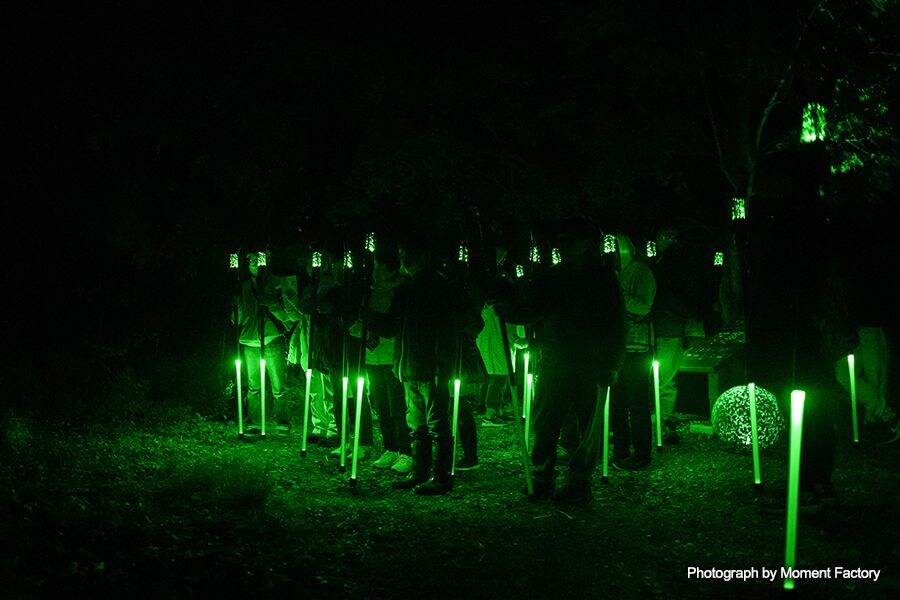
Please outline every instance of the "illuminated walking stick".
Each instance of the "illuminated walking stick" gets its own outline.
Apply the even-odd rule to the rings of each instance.
[[[265,354],[265,315],[262,307],[260,307],[260,315],[259,319],[260,325],[260,389],[261,415],[260,419],[261,431],[260,435],[264,438],[266,434],[266,362],[264,358]],[[258,261],[258,268],[264,268],[267,266],[266,253],[264,250],[257,253]]]
[[[658,449],[662,447],[662,425],[661,420],[660,397],[659,368],[660,364],[658,360],[653,360],[652,365],[654,388],[655,411],[656,417],[656,426],[657,448]]]
[[[314,275],[311,282],[312,288],[312,298],[309,323],[307,350],[306,388],[305,393],[303,426],[301,446],[301,457],[305,457],[307,453],[308,433],[308,428],[310,416],[310,404],[312,373],[311,365],[312,361],[313,335],[313,323],[316,311],[316,297],[318,281],[317,275],[321,265],[321,252],[313,252],[312,257],[311,264]]]
[[[353,448],[351,470],[351,476],[348,484],[352,487],[356,485],[357,481],[358,454],[359,446],[361,416],[365,379],[363,376],[357,376],[357,382],[355,412],[355,434],[353,440]]]
[[[351,476],[349,482],[350,487],[354,487],[357,482],[357,473],[362,409],[365,380],[364,372],[368,333],[367,323],[363,320],[360,336],[360,346],[358,358],[356,403],[355,404],[354,436],[352,456]],[[374,233],[367,233],[365,241],[364,249],[373,254],[375,250],[375,238]],[[363,278],[365,281],[366,269],[365,254],[363,254],[362,263]],[[362,306],[366,306],[366,295],[364,290],[361,301]]]
[[[534,374],[529,372],[526,376],[525,386],[526,388],[526,407],[525,430],[526,447],[530,452],[530,439],[531,429],[530,425],[533,406],[532,407],[534,396]]]
[[[529,416],[528,399],[529,395],[528,383],[529,365],[529,352],[525,352],[523,358],[523,382],[524,386],[523,401],[523,419],[526,423],[526,432],[527,430],[527,424]],[[526,440],[527,442],[527,435]]]
[[[758,432],[757,410],[756,399],[755,383],[751,382],[748,385],[750,413],[752,450],[754,474],[754,485],[758,490],[761,486],[760,461],[759,455]]]
[[[789,575],[796,565],[796,546],[799,494],[800,467],[803,411],[805,400],[805,392],[801,390],[793,390],[791,394],[791,427],[787,511],[785,554],[785,567]],[[783,583],[784,589],[789,590],[794,589],[794,581],[793,577],[786,577]]]
[[[451,476],[455,475],[455,468],[458,438],[458,423],[459,405],[461,381],[458,377],[454,379],[453,406],[452,419],[453,445],[451,465]]]
[[[346,471],[346,434],[348,414],[347,402],[348,396],[349,376],[342,376],[342,396],[341,433],[340,446],[339,471],[342,473]]]
[[[520,406],[518,400],[518,390],[512,360],[509,340],[507,332],[505,319],[499,316],[499,322],[504,352],[506,359],[508,376],[515,417],[516,430],[518,434],[522,461],[525,473],[527,495],[532,496],[534,492],[530,461],[521,422],[521,417]]]
[[[855,358],[854,354],[849,354],[847,358],[848,359],[849,375],[851,402],[851,410],[853,438],[854,443],[859,443],[858,417],[857,412],[856,378],[855,375]]]
[[[233,307],[233,319],[235,324],[236,340],[236,357],[235,361],[237,394],[237,403],[238,433],[239,437],[243,437],[243,420],[242,391],[240,337],[240,328],[238,303],[236,302]],[[230,254],[229,268],[234,270],[236,276],[235,280],[238,285],[238,293],[240,289],[239,253]]]
[[[608,475],[609,455],[609,424],[610,396],[611,386],[607,386],[603,412],[603,453],[602,476],[602,482],[608,485],[609,481]],[[598,401],[601,387],[597,387]]]

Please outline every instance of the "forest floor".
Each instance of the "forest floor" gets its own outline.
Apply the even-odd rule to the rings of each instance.
[[[779,569],[784,559],[784,516],[763,514],[754,503],[751,456],[727,452],[713,437],[682,428],[682,442],[656,454],[651,471],[611,472],[609,485],[595,481],[593,502],[581,509],[526,501],[519,492],[524,483],[513,427],[479,428],[481,469],[458,473],[452,494],[425,498],[391,488],[392,474],[373,470],[370,459],[361,464],[356,488],[351,489],[327,450],[314,447],[301,459],[297,432],[253,442],[239,441],[233,424],[182,414],[145,423],[77,424],[6,415],[0,465],[0,521],[3,543],[0,597],[173,597],[220,596],[323,598],[688,598],[767,598],[781,593],[781,580],[689,580],[687,568]],[[851,447],[845,438],[838,448],[834,478],[840,502],[815,514],[801,515],[798,537],[798,567],[820,569],[835,567],[881,569],[879,581],[825,579],[800,581],[794,596],[874,598],[900,597],[900,484],[900,445]],[[762,455],[763,481],[786,478],[786,445],[783,441]]]

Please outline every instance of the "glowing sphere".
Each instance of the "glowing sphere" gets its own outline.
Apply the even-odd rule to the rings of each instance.
[[[740,449],[749,449],[752,443],[749,394],[747,386],[735,386],[722,393],[717,399],[712,410],[712,422],[714,434],[720,439]],[[775,396],[770,392],[756,385],[755,392],[759,448],[767,448],[775,444],[785,427],[784,419],[779,409]]]

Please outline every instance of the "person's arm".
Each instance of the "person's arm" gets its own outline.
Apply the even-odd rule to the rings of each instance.
[[[635,268],[638,270],[634,278],[627,289],[623,289],[625,304],[625,309],[630,313],[640,316],[644,316],[650,313],[656,292],[656,284],[652,271],[645,265],[639,263]]]

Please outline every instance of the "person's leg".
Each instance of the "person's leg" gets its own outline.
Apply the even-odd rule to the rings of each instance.
[[[399,452],[399,442],[397,438],[398,430],[391,409],[387,378],[392,376],[389,365],[368,365],[368,372],[370,387],[370,398],[378,413],[379,419],[379,426],[382,436],[385,451],[394,452]]]
[[[659,363],[660,414],[663,418],[671,416],[675,410],[677,395],[677,376],[684,350],[682,338],[675,337],[673,338],[657,338],[657,344],[656,357]]]
[[[272,415],[278,424],[286,425],[290,424],[288,393],[285,377],[286,371],[285,351],[283,339],[279,338],[266,346],[266,370],[272,392]]]
[[[478,463],[477,438],[477,430],[473,413],[473,407],[478,398],[473,395],[461,396],[460,401],[458,417],[458,428],[459,444],[462,448],[464,458],[470,463]]]
[[[590,497],[591,480],[602,445],[602,419],[603,405],[605,401],[606,387],[599,388],[594,382],[577,380],[572,382],[571,395],[574,402],[569,416],[577,428],[578,444],[571,453],[569,467],[566,474],[566,485],[585,499]]]
[[[619,376],[617,383],[611,388],[610,399],[610,429],[612,433],[613,451],[613,461],[620,461],[631,456],[632,433],[631,432],[628,408],[629,384],[629,379],[626,374],[631,354],[626,354],[625,362]]]
[[[311,405],[311,416],[313,432],[320,436],[332,438],[337,436],[337,427],[335,417],[333,413],[333,389],[330,375],[313,369],[311,379],[312,388],[310,401]]]
[[[246,413],[247,420],[244,426],[259,426],[260,422],[260,402],[261,378],[259,362],[260,360],[260,347],[243,346],[246,369],[248,388],[248,392],[246,397],[247,407]]]
[[[570,403],[563,374],[558,372],[543,373],[540,387],[536,389],[536,395],[531,418],[534,436],[531,454],[532,474],[535,486],[544,490],[552,490],[555,484],[557,453],[557,446],[561,429],[570,409]]]
[[[419,381],[404,382],[406,405],[407,426],[410,431],[413,466],[409,483],[423,482],[428,479],[432,461],[432,442],[428,427],[426,407],[426,397],[428,393],[428,383]]]
[[[502,410],[502,403],[503,391],[508,378],[504,375],[489,375],[486,384],[487,387],[485,401],[485,419],[490,419],[501,414]]]
[[[872,408],[872,418],[881,421],[890,420],[894,415],[888,409],[886,401],[888,385],[889,350],[884,329],[877,327],[864,327],[859,330],[860,342],[860,357],[863,368],[863,378],[866,384],[870,385],[874,392],[876,400]]]
[[[425,401],[427,426],[434,441],[433,479],[440,483],[450,482],[450,471],[452,455],[452,441],[451,426],[448,412],[450,403],[449,391],[446,385],[436,385],[431,381],[421,387]]]
[[[652,361],[650,353],[631,353],[626,360],[625,375],[627,382],[627,403],[632,444],[635,458],[650,460],[652,446],[651,435],[651,423],[649,406],[652,372]]]

